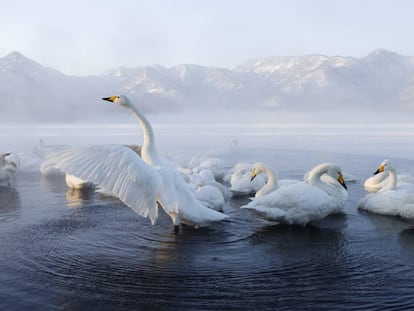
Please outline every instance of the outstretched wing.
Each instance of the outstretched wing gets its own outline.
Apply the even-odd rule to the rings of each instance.
[[[158,209],[157,202],[160,197],[160,190],[163,184],[162,179],[158,171],[147,164],[131,149],[122,145],[96,145],[92,146],[86,146],[66,147],[59,150],[53,151],[46,155],[47,163],[56,167],[69,174],[74,175],[86,181],[91,182],[101,187],[106,191],[117,197],[138,214],[144,217],[149,217],[154,225],[158,215]]]

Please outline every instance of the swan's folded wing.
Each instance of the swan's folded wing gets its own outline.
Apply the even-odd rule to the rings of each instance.
[[[99,146],[90,146],[68,147],[52,152],[47,155],[47,163],[53,165],[65,172],[71,174],[100,186],[106,191],[117,197],[141,216],[150,218],[153,224],[158,216],[158,209],[157,202],[160,196],[159,192],[162,187],[162,180],[158,172],[148,165],[133,151],[129,148],[122,145],[101,145]]]

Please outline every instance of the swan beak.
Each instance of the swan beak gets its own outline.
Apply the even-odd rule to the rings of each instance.
[[[384,172],[384,166],[383,165],[379,166],[379,168],[374,172],[374,176],[375,175],[379,173]]]
[[[102,98],[102,100],[104,100],[112,102],[115,100],[116,96],[110,96],[112,97]]]
[[[252,175],[250,181],[251,182],[254,180],[257,175],[256,173],[252,173]]]
[[[346,186],[344,178],[342,174],[341,173],[338,177],[338,179],[337,179],[340,184],[346,189],[347,189],[347,186]]]

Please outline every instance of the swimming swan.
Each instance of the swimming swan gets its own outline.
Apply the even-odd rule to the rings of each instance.
[[[153,225],[158,217],[158,203],[171,218],[174,225],[178,226],[182,223],[197,226],[203,225],[213,221],[220,221],[229,217],[226,215],[203,206],[196,198],[193,192],[177,171],[174,166],[160,158],[156,149],[153,129],[150,123],[141,111],[132,104],[126,96],[121,95],[103,98],[103,100],[111,102],[127,109],[138,119],[143,131],[143,142],[141,150],[141,157],[128,147],[121,145],[77,147],[72,147],[49,155],[49,159],[61,170],[102,187],[106,191],[117,197],[142,217],[149,217]]]
[[[250,203],[241,208],[252,209],[256,211],[265,218],[271,220],[275,220],[281,223],[305,225],[309,222],[322,219],[330,214],[341,212],[348,195],[341,168],[335,164],[325,163],[317,166],[311,170],[307,180],[282,186],[258,198],[253,199]],[[329,179],[322,177],[328,175]]]
[[[259,162],[253,165],[251,175],[250,181],[253,181],[260,173],[264,173],[267,177],[267,181],[263,187],[258,190],[255,194],[255,198],[263,197],[265,195],[271,192],[277,188],[289,184],[297,183],[300,181],[284,179],[285,180],[279,180],[277,174],[269,167],[263,163]]]
[[[368,192],[377,192],[386,186],[389,182],[389,171],[387,170],[378,173],[366,179],[364,183],[364,189]],[[409,175],[403,174],[397,174],[398,182],[401,183],[414,183],[414,177]]]
[[[399,216],[406,218],[414,218],[414,184],[399,182],[395,169],[390,160],[384,160],[380,165],[374,174],[376,175],[382,173],[388,173],[388,177],[384,181],[381,188],[375,193],[368,194],[358,202],[358,208],[364,210],[377,214]]]
[[[14,185],[16,176],[16,173],[20,163],[19,157],[14,153],[7,152],[7,153],[0,154],[0,186],[10,186]]]

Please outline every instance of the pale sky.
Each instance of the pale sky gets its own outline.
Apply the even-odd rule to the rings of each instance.
[[[0,0],[0,58],[15,50],[45,66],[54,68],[66,74],[82,75],[99,74],[119,66],[134,67],[159,64],[168,67],[180,64],[195,64],[218,67],[233,68],[249,59],[262,57],[313,54],[337,55],[361,57],[378,48],[388,49],[404,55],[414,56],[414,1],[403,0],[219,0],[49,0]]]

